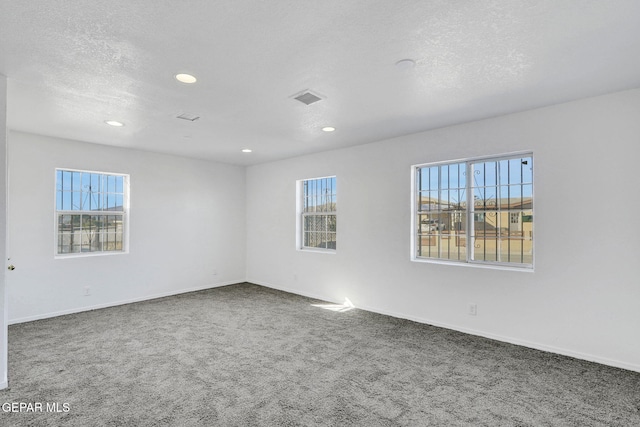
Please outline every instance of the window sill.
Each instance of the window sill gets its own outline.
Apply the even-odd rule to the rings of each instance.
[[[302,247],[304,248],[298,248],[298,251],[305,252],[317,253],[330,254],[335,255],[337,251],[334,249],[311,248]]]
[[[431,264],[436,264],[453,266],[458,267],[465,267],[496,270],[521,272],[528,273],[534,273],[534,267],[516,266],[511,266],[500,264],[487,264],[476,262],[461,262],[432,259],[417,258],[415,257],[410,260],[413,262]]]
[[[129,253],[128,251],[120,251],[118,252],[105,252],[81,253],[59,254],[55,254],[53,259],[71,259],[80,258],[95,257],[106,256],[125,255]]]

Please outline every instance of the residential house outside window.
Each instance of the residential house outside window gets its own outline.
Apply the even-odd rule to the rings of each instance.
[[[413,234],[414,250],[413,260],[434,260],[527,268],[533,268],[533,154],[529,154],[467,160],[457,162],[420,165],[414,166],[415,177]]]

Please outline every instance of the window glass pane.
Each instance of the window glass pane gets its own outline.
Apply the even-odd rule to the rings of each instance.
[[[484,209],[484,194],[481,188],[474,188],[473,191],[473,206],[475,211]]]
[[[82,193],[80,192],[75,192],[75,191],[71,193],[72,202],[71,205],[71,209],[74,210],[81,210],[82,205],[81,204],[81,197]]]
[[[82,192],[81,195],[81,203],[80,210],[90,210],[91,206],[90,201],[91,203],[90,193],[86,192]]]
[[[417,215],[416,218],[417,222],[416,229],[418,235],[422,234],[426,234],[428,231],[428,226],[427,228],[428,220],[428,215]]]
[[[440,206],[439,193],[436,189],[435,191],[430,191],[428,195],[428,199],[426,200],[427,206],[427,210],[431,211],[440,209]]]
[[[428,169],[426,168],[418,168],[417,171],[418,175],[417,177],[418,187],[418,191],[422,191],[430,189],[429,188],[429,178]]]
[[[92,210],[103,210],[105,209],[104,202],[104,193],[92,193],[91,198],[91,206]]]
[[[81,191],[82,189],[81,174],[80,172],[72,172],[71,177],[71,189],[74,191]]]
[[[68,230],[70,235],[70,252],[75,253],[80,252],[81,240],[81,215],[72,215],[64,215],[69,218]]]
[[[123,193],[123,184],[124,186],[123,182],[124,178],[121,176],[117,176],[116,179],[116,187],[115,191],[118,193]]]
[[[440,235],[441,258],[449,260],[458,258],[458,253],[456,245],[455,247],[455,242],[447,232],[441,230]]]
[[[106,217],[102,215],[96,215],[92,216],[92,227],[97,231],[95,232],[101,233],[106,231],[107,224]]]
[[[509,159],[509,184],[524,183],[532,183],[532,157],[522,157],[524,158]]]
[[[104,215],[104,229],[109,232],[120,231],[122,230],[123,219],[123,215]]]
[[[511,204],[518,203],[523,195],[522,190],[522,185],[518,184],[519,185],[511,185],[508,187],[510,202]]]
[[[500,160],[498,163],[498,184],[503,185],[508,185],[509,183],[509,161],[507,160]]]
[[[110,192],[116,192],[116,177],[112,175],[107,175],[107,188],[105,189],[103,189],[103,191]]]
[[[69,171],[63,171],[62,174],[62,189],[66,191],[71,191],[72,188],[71,185],[72,184],[71,179],[72,173]]]
[[[56,191],[58,192],[62,190],[63,188],[62,184],[62,180],[63,172],[60,170],[56,170]]]
[[[432,190],[438,190],[439,186],[438,175],[438,167],[431,167],[426,169],[428,171],[429,179],[429,189]]]
[[[485,186],[493,186],[497,185],[497,162],[493,161],[484,163],[485,175]]]
[[[476,261],[491,261],[491,254],[495,252],[495,238],[492,245],[491,239],[486,237],[483,233],[479,233],[474,237],[473,258]]]
[[[418,236],[418,256],[423,257],[431,257],[432,255],[431,251],[432,247],[435,243],[435,237],[426,235],[421,235],[423,236]],[[437,252],[434,252],[434,256],[437,255]]]
[[[120,250],[120,251],[124,249],[123,240],[123,234],[121,230],[116,233],[116,250]]]
[[[312,215],[313,216],[308,216],[306,219],[307,225],[306,230],[310,232],[315,232],[317,229],[317,217]]]
[[[484,186],[496,186],[498,183],[498,173],[497,169],[498,167],[498,163],[493,161],[483,163],[484,173]]]
[[[483,195],[483,199],[484,205],[487,209],[495,209],[498,207],[497,192],[496,187],[487,187],[482,190]]]
[[[107,210],[114,210],[115,206],[115,198],[114,194],[108,193],[106,195],[106,203],[107,201],[105,208]]]
[[[91,175],[92,174],[84,172],[86,173],[82,173],[82,191],[85,192],[89,192],[91,189]]]
[[[442,210],[446,210],[450,209],[449,199],[450,191],[448,188],[443,188],[440,192],[439,197],[440,205],[440,209]]]
[[[443,189],[449,188],[449,167],[448,165],[444,165],[440,167],[440,187]]]
[[[418,194],[417,205],[417,210],[420,211],[427,211],[429,208],[429,196],[428,192],[423,192]]]
[[[59,233],[58,236],[58,253],[69,253],[70,251],[70,241],[69,234],[67,233]]]
[[[63,210],[63,194],[65,194],[61,191],[57,191],[56,194],[56,210]]]
[[[59,214],[58,217],[58,233],[63,233],[61,232],[65,231],[66,224],[70,222],[70,218],[66,218],[69,216],[67,215],[63,215]]]
[[[472,184],[475,187],[481,187],[485,185],[484,174],[484,170],[483,163],[477,163],[473,165]]]
[[[465,200],[465,194],[464,190],[458,189],[454,189],[450,191],[449,195],[449,199],[448,201],[451,209],[459,209],[461,206],[461,202],[462,204]]]
[[[532,161],[533,161],[531,157],[526,157],[522,159],[522,174],[523,178],[522,182],[525,183],[532,183],[533,181],[533,170]]]
[[[458,191],[460,190],[454,189],[448,189],[442,191],[441,195],[442,209],[445,210],[449,210],[453,209],[457,206],[458,202]]]
[[[459,188],[464,185],[464,179],[461,180],[460,164],[453,164],[449,166],[449,184],[450,188]]]
[[[91,173],[90,186],[90,191],[93,192],[101,192],[102,190],[102,185],[101,179],[102,175],[101,174]]]
[[[318,232],[311,232],[310,231],[309,236],[310,241],[309,246],[315,248],[320,247],[321,242],[320,235]]]

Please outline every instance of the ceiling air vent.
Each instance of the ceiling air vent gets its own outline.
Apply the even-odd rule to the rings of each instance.
[[[324,99],[316,94],[315,94],[308,90],[306,90],[292,97],[294,98],[294,99],[299,101],[305,104],[305,105],[309,105]]]
[[[200,117],[196,115],[187,113],[183,113],[177,116],[176,117],[176,118],[193,122],[194,121],[198,120]]]

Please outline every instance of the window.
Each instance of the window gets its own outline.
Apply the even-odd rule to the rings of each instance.
[[[462,162],[430,164],[414,166],[415,178],[413,236],[415,260],[436,260],[533,268],[533,157],[530,153],[523,155],[476,159]]]
[[[336,223],[337,219],[336,212],[336,176],[329,177],[305,180],[301,181],[300,193],[301,201],[300,217],[301,225],[301,237],[299,247],[304,248],[325,249],[336,250]]]
[[[124,175],[95,172],[56,169],[56,207],[55,211],[56,235],[56,255],[72,255],[126,252],[126,239],[128,192],[128,176]]]

